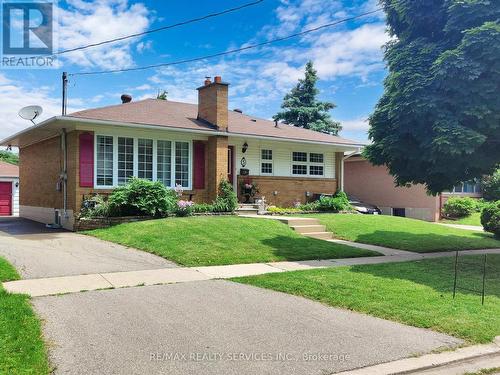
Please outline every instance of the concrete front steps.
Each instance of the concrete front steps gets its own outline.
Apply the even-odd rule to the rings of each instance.
[[[257,215],[259,210],[259,205],[257,204],[250,204],[240,203],[238,208],[235,211],[237,215]]]
[[[333,233],[326,231],[326,226],[320,224],[319,220],[312,218],[284,218],[279,220],[286,223],[293,229],[293,230],[305,236],[313,238],[325,240],[329,240],[333,239]]]

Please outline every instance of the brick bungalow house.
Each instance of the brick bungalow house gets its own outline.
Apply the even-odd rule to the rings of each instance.
[[[198,105],[154,99],[131,101],[129,96],[122,95],[122,104],[82,111],[63,116],[54,117],[3,140],[0,144],[16,146],[20,148],[20,216],[45,223],[52,223],[56,214],[65,228],[73,229],[75,215],[79,210],[84,197],[92,193],[109,193],[115,187],[123,184],[132,176],[161,181],[167,186],[183,185],[185,196],[196,202],[210,202],[216,197],[218,184],[223,179],[228,179],[239,192],[239,184],[246,179],[256,183],[262,196],[271,204],[290,206],[295,201],[303,201],[314,193],[332,193],[341,187],[342,166],[344,152],[357,150],[361,145],[347,139],[256,118],[228,108],[228,86],[218,75],[212,83],[208,78],[198,90]]]

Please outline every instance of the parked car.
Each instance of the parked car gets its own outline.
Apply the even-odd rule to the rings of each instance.
[[[349,201],[354,210],[362,214],[370,214],[377,215],[381,214],[381,211],[377,206],[366,203],[361,201],[355,197],[351,196],[348,195]]]

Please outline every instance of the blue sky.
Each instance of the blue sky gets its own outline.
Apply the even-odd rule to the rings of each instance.
[[[382,92],[382,82],[386,74],[381,47],[388,40],[382,12],[361,20],[322,30],[299,38],[234,55],[159,69],[108,75],[69,77],[69,111],[120,103],[121,93],[130,93],[135,100],[156,96],[157,90],[167,90],[169,99],[196,103],[196,87],[201,85],[205,76],[222,75],[223,80],[230,83],[230,108],[240,108],[245,112],[264,118],[270,118],[278,111],[283,97],[303,74],[304,65],[309,59],[313,61],[320,77],[320,99],[334,102],[338,107],[332,111],[332,117],[343,123],[342,137],[366,141],[367,119]],[[376,8],[376,0],[302,0],[266,0],[260,4],[237,12],[185,26],[118,43],[68,54],[60,58],[58,70],[0,70],[0,94],[2,98],[0,109],[0,139],[30,125],[16,116],[18,111],[23,105],[40,104],[44,109],[43,119],[60,113],[60,83],[62,70],[72,73],[147,65],[210,54],[286,35],[367,11]],[[65,49],[139,32],[243,4],[250,0],[208,2],[102,0],[91,2],[79,0],[59,1],[58,17],[55,34],[59,49]]]

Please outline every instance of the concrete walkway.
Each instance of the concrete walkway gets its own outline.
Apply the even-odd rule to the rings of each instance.
[[[481,226],[467,225],[458,224],[444,223],[434,223],[436,224],[453,228],[466,230],[483,232],[484,230],[485,229]]]
[[[62,230],[48,229],[42,224],[24,219],[12,217],[0,218],[0,255],[6,258],[20,273],[23,279],[33,279],[51,277],[125,271],[160,269],[172,267],[177,267],[174,263],[152,254],[105,241],[92,237]]]
[[[12,281],[3,283],[3,287],[9,292],[27,294],[34,297],[93,290],[163,284],[180,283],[195,281],[215,279],[222,279],[271,273],[353,265],[374,264],[454,256],[456,252],[440,252],[436,253],[409,253],[386,256],[324,260],[295,261],[264,263],[241,264],[220,266],[190,267],[183,267],[167,269],[159,269],[123,272],[102,273],[86,275]],[[486,249],[482,250],[468,250],[459,252],[463,255],[500,254],[500,249]]]
[[[398,374],[441,375],[462,375],[466,373],[480,371],[478,370],[500,367],[500,335],[490,344],[477,345],[460,348],[453,351],[446,351],[441,353],[429,354],[413,358],[407,358],[396,361],[380,364],[373,366],[342,372],[338,375],[383,375],[390,374],[394,375]]]

